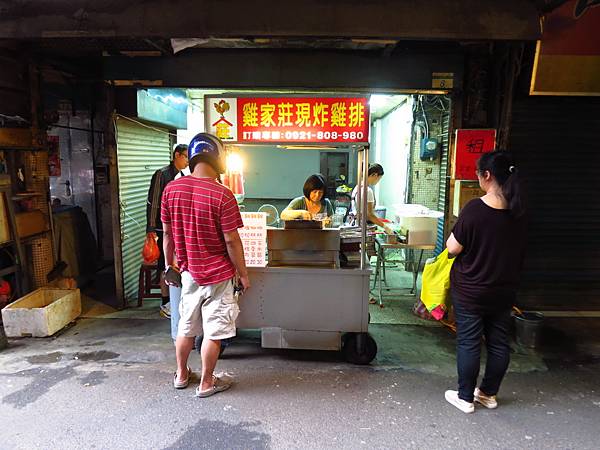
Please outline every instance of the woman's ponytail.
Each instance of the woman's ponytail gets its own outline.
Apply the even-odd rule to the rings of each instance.
[[[519,172],[518,168],[513,161],[512,156],[506,151],[495,150],[495,151],[482,155],[477,162],[477,168],[480,173],[487,171],[495,178],[501,188],[504,197],[508,203],[509,209],[511,213],[514,217],[521,217],[525,212],[525,207]]]
[[[504,196],[508,203],[511,214],[515,217],[521,217],[525,212],[525,208],[521,184],[519,177],[519,172],[517,168],[513,166],[510,166],[514,168],[512,172],[501,187]]]

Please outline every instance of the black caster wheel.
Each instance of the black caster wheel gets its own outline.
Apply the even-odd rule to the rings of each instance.
[[[377,353],[377,345],[372,336],[367,333],[348,333],[343,341],[342,353],[343,353],[345,360],[351,363],[359,365],[367,365],[374,359]]]

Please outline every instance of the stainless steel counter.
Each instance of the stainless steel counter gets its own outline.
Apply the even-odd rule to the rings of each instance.
[[[347,332],[368,332],[368,303],[370,270],[296,267],[266,267],[248,269],[252,287],[240,299],[240,314],[237,320],[238,328],[262,328],[262,347],[339,350],[341,346],[341,335]]]
[[[267,244],[270,266],[296,266],[339,267],[340,233],[338,229],[267,229]]]

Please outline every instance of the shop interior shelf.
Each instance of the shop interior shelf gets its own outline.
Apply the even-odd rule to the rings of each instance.
[[[21,242],[26,242],[39,237],[45,234],[50,232],[50,230],[44,230],[37,233],[24,237],[21,238]]]

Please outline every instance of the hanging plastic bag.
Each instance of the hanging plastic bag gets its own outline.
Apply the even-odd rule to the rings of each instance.
[[[143,248],[142,253],[144,264],[151,265],[155,263],[160,256],[160,251],[158,247],[156,234],[152,233],[148,233],[146,237]]]
[[[422,278],[421,300],[427,309],[436,320],[441,320],[444,316],[450,303],[449,293],[450,285],[450,271],[455,258],[449,260],[447,248],[436,257],[428,260],[425,265]]]

